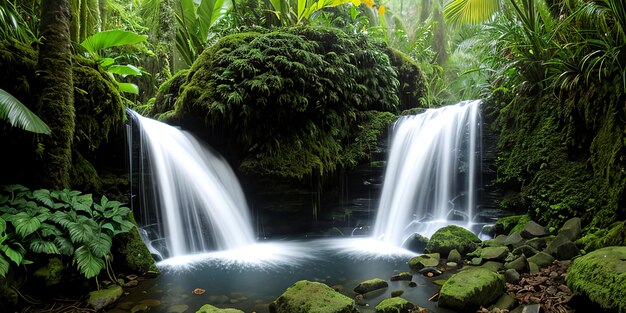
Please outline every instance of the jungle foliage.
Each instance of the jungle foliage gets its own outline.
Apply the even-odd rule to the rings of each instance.
[[[509,193],[500,204],[506,209],[530,213],[536,220],[555,226],[574,216],[579,216],[594,227],[605,228],[625,215],[626,165],[626,117],[623,57],[626,53],[626,39],[623,22],[626,18],[626,12],[620,1],[564,2],[523,1],[516,8],[504,7],[504,13],[496,17],[486,28],[498,42],[493,42],[494,52],[488,60],[488,66],[494,69],[492,79],[494,93],[486,103],[493,122],[493,128],[499,135],[498,184]]]
[[[338,168],[355,165],[373,143],[377,138],[370,138],[367,143],[356,140],[361,129],[377,115],[372,112],[398,112],[400,107],[398,92],[401,87],[397,77],[399,69],[409,78],[402,84],[410,106],[418,100],[423,87],[420,69],[400,54],[394,54],[383,45],[362,35],[349,36],[342,32],[324,28],[284,28],[280,32],[257,33],[243,33],[227,36],[205,51],[186,75],[175,79],[168,91],[174,99],[175,119],[186,120],[201,117],[208,126],[236,143],[236,152],[240,157],[240,168],[245,171],[299,178],[313,174],[322,176]],[[157,101],[155,108],[171,109],[171,105]],[[370,131],[381,133],[386,125],[373,123],[378,126]],[[392,54],[400,69],[392,66],[388,52]],[[361,150],[347,154],[358,146]]]
[[[52,191],[46,189],[32,190],[20,185],[9,185],[4,187],[0,196],[0,268],[0,276],[4,277],[12,266],[27,266],[37,259],[43,258],[47,260],[50,256],[60,256],[69,264],[75,264],[80,273],[86,278],[94,278],[111,262],[111,247],[113,239],[116,235],[127,232],[133,228],[134,224],[126,219],[131,210],[116,201],[109,201],[104,195],[99,202],[94,202],[92,195],[70,190]]]

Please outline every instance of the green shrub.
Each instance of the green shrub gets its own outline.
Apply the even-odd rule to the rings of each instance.
[[[126,218],[131,210],[117,201],[110,201],[103,195],[99,203],[93,201],[92,195],[71,190],[53,191],[43,189],[32,191],[21,185],[4,186],[0,196],[0,276],[5,276],[10,268],[10,261],[17,266],[30,264],[27,258],[34,257],[39,254],[70,256],[84,278],[96,277],[109,261],[113,237],[118,234],[127,232],[135,225]]]

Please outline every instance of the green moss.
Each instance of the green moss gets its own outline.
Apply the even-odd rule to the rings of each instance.
[[[626,136],[624,116],[626,112],[623,103],[624,91],[611,84],[598,85],[592,84],[556,99],[551,92],[537,96],[520,96],[508,99],[506,94],[498,93],[485,102],[486,111],[493,121],[492,128],[498,135],[498,173],[497,184],[508,196],[499,204],[505,209],[516,212],[529,213],[532,219],[549,228],[556,228],[569,218],[577,216],[582,218],[583,225],[591,225],[598,228],[608,227],[619,216],[626,214],[623,197],[626,186],[626,162],[624,145]]]
[[[152,107],[137,112],[143,115],[154,117],[161,120],[160,115],[175,110],[175,105],[178,95],[180,95],[182,86],[187,83],[189,70],[181,70],[165,82],[160,86]]]
[[[204,304],[200,309],[195,312],[198,313],[244,313],[243,311],[235,309],[229,308],[218,308],[208,304]]]
[[[464,228],[454,225],[449,225],[436,231],[431,237],[425,250],[432,253],[439,253],[445,258],[452,249],[456,249],[462,256],[474,250],[481,241],[474,233]]]
[[[574,260],[568,270],[566,278],[567,284],[572,290],[574,294],[583,295],[587,296],[590,300],[609,311],[622,313],[626,311],[626,273],[626,247],[622,246],[620,247],[608,247],[597,250]]]
[[[491,303],[495,301],[504,291],[504,277],[488,269],[479,267],[477,268],[471,268],[460,272],[452,276],[445,282],[440,291],[439,306],[465,311],[475,310],[481,306],[487,307]]]
[[[213,46],[203,52],[185,77],[163,86],[154,107],[158,113],[167,114],[169,119],[202,131],[202,136],[219,149],[224,146],[243,172],[299,179],[324,176],[343,168],[349,168],[367,160],[376,146],[376,142],[399,109],[398,89],[400,85],[396,68],[389,62],[392,55],[407,76],[407,97],[420,93],[423,88],[419,69],[414,62],[397,53],[388,55],[385,45],[360,35],[348,35],[338,30],[310,27],[296,27],[265,33],[241,33],[223,37]],[[163,103],[166,95],[175,100],[174,108]]]
[[[331,288],[324,284],[315,282],[311,282],[303,280],[297,282],[289,288],[277,299],[270,305],[270,313],[350,313],[357,312],[355,304],[353,300],[335,291]]]
[[[374,279],[367,280],[360,283],[354,289],[354,291],[361,294],[388,287],[388,283],[384,280],[379,278],[372,278]]]
[[[607,246],[621,246],[626,245],[626,221],[621,222],[615,222],[610,227],[604,228],[589,228],[586,230],[586,234],[576,241],[576,245],[581,248],[586,252],[590,252]]]
[[[427,94],[424,74],[417,62],[407,55],[396,49],[390,47],[386,49],[391,63],[398,73],[399,87],[398,86],[399,101],[399,110],[406,110],[421,107],[425,107],[427,103],[426,96]]]
[[[522,230],[526,222],[531,220],[529,215],[525,214],[526,215],[517,215],[505,217],[498,219],[495,225],[497,235],[498,234],[511,234]]]
[[[407,300],[400,297],[392,297],[394,298],[389,298],[382,301],[375,307],[377,313],[399,313],[410,312],[408,311],[415,306]]]
[[[65,269],[65,267],[60,259],[56,257],[49,258],[46,266],[41,267],[34,272],[34,276],[40,278],[44,280],[46,286],[56,285],[60,283],[63,277],[63,272]]]
[[[113,248],[114,256],[114,260],[116,267],[129,270],[138,273],[143,274],[149,271],[158,273],[158,269],[156,266],[155,261],[142,240],[136,227],[127,232],[120,234],[114,237],[114,243]],[[129,219],[136,224],[131,212]]]

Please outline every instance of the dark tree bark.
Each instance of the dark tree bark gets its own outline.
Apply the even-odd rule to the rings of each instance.
[[[38,114],[50,127],[53,133],[49,136],[42,136],[43,149],[41,176],[41,183],[46,187],[53,189],[62,189],[70,186],[70,171],[72,163],[72,145],[75,127],[74,114],[70,31],[71,13],[69,0],[44,0],[41,5],[40,34],[43,38],[39,51],[38,68],[38,80],[40,89],[38,104]]]

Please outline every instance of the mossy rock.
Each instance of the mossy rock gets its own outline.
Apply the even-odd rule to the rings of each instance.
[[[377,313],[409,313],[415,306],[414,304],[403,298],[399,297],[393,297],[384,300],[379,303],[375,308]]]
[[[323,283],[313,282],[303,280],[297,282],[286,290],[281,296],[271,303],[269,309],[271,313],[354,313],[358,312],[354,300],[342,295]]]
[[[418,271],[426,267],[435,267],[439,265],[440,259],[440,254],[438,253],[435,253],[431,254],[426,254],[417,256],[410,259],[408,263],[409,267],[414,270]]]
[[[109,288],[90,292],[87,302],[95,311],[101,310],[113,304],[119,300],[123,293],[122,287],[118,285],[114,285]]]
[[[486,307],[499,298],[504,291],[505,286],[503,276],[488,269],[478,267],[464,270],[450,277],[442,287],[440,291],[440,296],[438,302],[438,306],[463,311],[474,311],[481,306]]]
[[[580,247],[587,252],[589,252],[608,246],[621,246],[626,245],[626,221],[619,221],[621,222],[616,222],[609,226],[608,229],[600,228],[595,228],[587,229],[585,235],[577,240],[576,241],[576,245]]]
[[[358,284],[354,289],[355,292],[361,294],[370,292],[376,290],[386,288],[388,287],[388,283],[386,281],[379,278],[375,278],[365,281],[364,281]]]
[[[138,231],[137,227],[133,227],[129,232],[120,234],[114,237],[114,244],[112,250],[115,256],[114,260],[116,267],[142,274],[149,272],[159,272],[154,259],[142,239]],[[136,223],[131,212],[129,218],[135,225]]]
[[[268,175],[299,180],[312,176],[325,176],[341,168],[350,168],[369,160],[373,147],[399,111],[398,73],[409,73],[413,82],[406,85],[411,95],[416,95],[425,90],[420,77],[412,75],[420,72],[417,65],[395,53],[391,54],[403,70],[398,71],[391,62],[386,46],[366,36],[346,34],[338,30],[310,26],[282,29],[262,33],[254,32],[240,33],[224,36],[199,56],[185,77],[174,79],[162,87],[154,106],[154,114],[165,114],[199,135],[219,151],[227,150],[231,162],[246,174]],[[170,101],[175,99],[173,110]]]
[[[238,310],[239,309],[227,308],[218,308],[209,304],[206,304],[196,311],[196,313],[244,313],[244,311]]]
[[[481,241],[475,234],[468,230],[459,226],[453,225],[448,225],[436,231],[431,237],[425,250],[430,253],[440,253],[442,257],[446,258],[451,250],[456,249],[462,256],[474,250]]]
[[[612,246],[599,249],[589,253],[572,261],[567,273],[566,278],[567,284],[574,294],[587,296],[592,302],[609,311],[622,313],[626,312],[626,273],[626,246]]]

